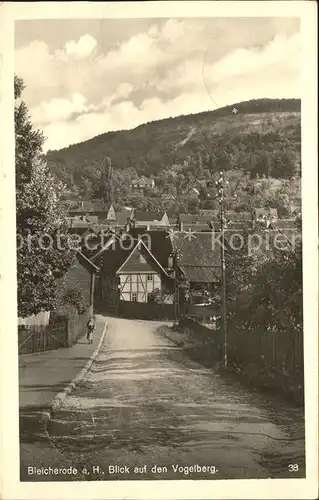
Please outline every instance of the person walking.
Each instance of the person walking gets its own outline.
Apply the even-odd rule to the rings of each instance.
[[[92,344],[93,342],[93,333],[95,329],[95,321],[94,317],[92,317],[88,320],[87,327],[87,339],[89,344]]]

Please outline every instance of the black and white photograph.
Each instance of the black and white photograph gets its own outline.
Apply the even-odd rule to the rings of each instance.
[[[152,481],[154,490],[164,481],[180,481],[186,493],[190,484],[204,481],[211,492],[222,480],[290,480],[293,499],[293,480],[304,480],[315,472],[306,455],[306,409],[309,397],[306,380],[305,335],[317,337],[317,327],[305,319],[305,303],[316,307],[316,285],[310,284],[305,298],[305,255],[305,202],[304,177],[311,178],[311,162],[307,173],[303,158],[302,78],[303,58],[301,17],[297,15],[241,15],[239,1],[235,14],[202,16],[193,4],[194,15],[183,17],[182,1],[180,7],[170,15],[126,15],[110,16],[71,17],[15,19],[11,86],[14,97],[14,194],[16,291],[16,343],[18,446],[18,482],[23,483],[61,483],[88,482],[123,485]],[[317,254],[313,254],[313,273],[317,268]],[[316,205],[312,221],[316,225]]]

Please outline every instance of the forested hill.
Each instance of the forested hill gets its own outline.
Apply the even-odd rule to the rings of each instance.
[[[296,165],[300,162],[300,144],[301,138],[300,115],[301,99],[260,99],[238,103],[219,109],[196,114],[165,119],[144,124],[134,129],[106,133],[81,143],[56,151],[48,151],[47,158],[51,171],[71,188],[75,186],[82,191],[89,189],[99,179],[107,157],[111,158],[115,177],[119,176],[119,182],[124,184],[140,174],[157,177],[164,171],[168,171],[175,165],[187,165],[187,172],[196,174],[199,165],[211,173],[224,169],[239,169],[251,172],[252,177],[265,174],[280,178],[288,178],[295,174]]]

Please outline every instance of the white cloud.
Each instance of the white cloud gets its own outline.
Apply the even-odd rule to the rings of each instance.
[[[98,51],[102,44],[89,34],[84,35],[77,40],[70,40],[65,43],[63,50],[51,51],[44,42],[34,41],[16,51],[16,72],[24,78],[27,87],[24,96],[37,126],[43,129],[48,139],[46,147],[50,149],[59,148],[84,140],[107,131],[132,128],[142,123],[166,117],[198,112],[241,101],[261,97],[296,97],[300,95],[299,68],[300,42],[299,34],[292,35],[292,30],[269,41],[269,29],[261,21],[253,30],[245,29],[245,20],[241,30],[233,32],[232,21],[215,20],[214,29],[200,21],[171,19],[161,23],[156,21],[144,32],[135,34],[104,54]],[[146,96],[139,108],[133,100],[139,94],[139,104],[144,91]],[[272,24],[277,33],[281,24]]]
[[[240,48],[229,53],[215,64],[211,66],[209,78],[213,82],[220,82],[221,80],[238,76],[251,74],[263,70],[268,70],[274,67],[277,71],[280,64],[281,68],[280,71],[284,71],[286,65],[293,66],[299,71],[299,62],[300,36],[298,34],[288,38],[281,36],[276,36],[273,40],[260,50],[258,49],[244,49]]]
[[[31,110],[31,115],[33,120],[35,124],[45,124],[57,121],[65,121],[69,119],[73,114],[83,113],[91,109],[86,104],[86,99],[80,94],[74,93],[70,100],[61,98],[55,98],[49,101],[45,101]]]
[[[65,51],[67,55],[73,55],[77,58],[81,59],[86,57],[90,55],[96,46],[98,42],[91,36],[87,34],[80,38],[77,42],[75,41],[70,41],[65,44]]]
[[[132,84],[125,82],[124,82],[120,84],[114,96],[113,95],[113,99],[126,98],[130,95],[133,89],[133,88]]]

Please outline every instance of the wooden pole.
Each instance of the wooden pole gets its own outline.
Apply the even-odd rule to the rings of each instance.
[[[226,273],[225,250],[225,237],[224,233],[225,229],[224,218],[224,182],[223,173],[221,173],[220,180],[220,187],[221,191],[220,200],[220,205],[221,237],[221,267],[222,289],[222,313],[223,327],[224,355],[224,367],[226,368],[228,364],[227,326],[227,306],[226,283]]]

